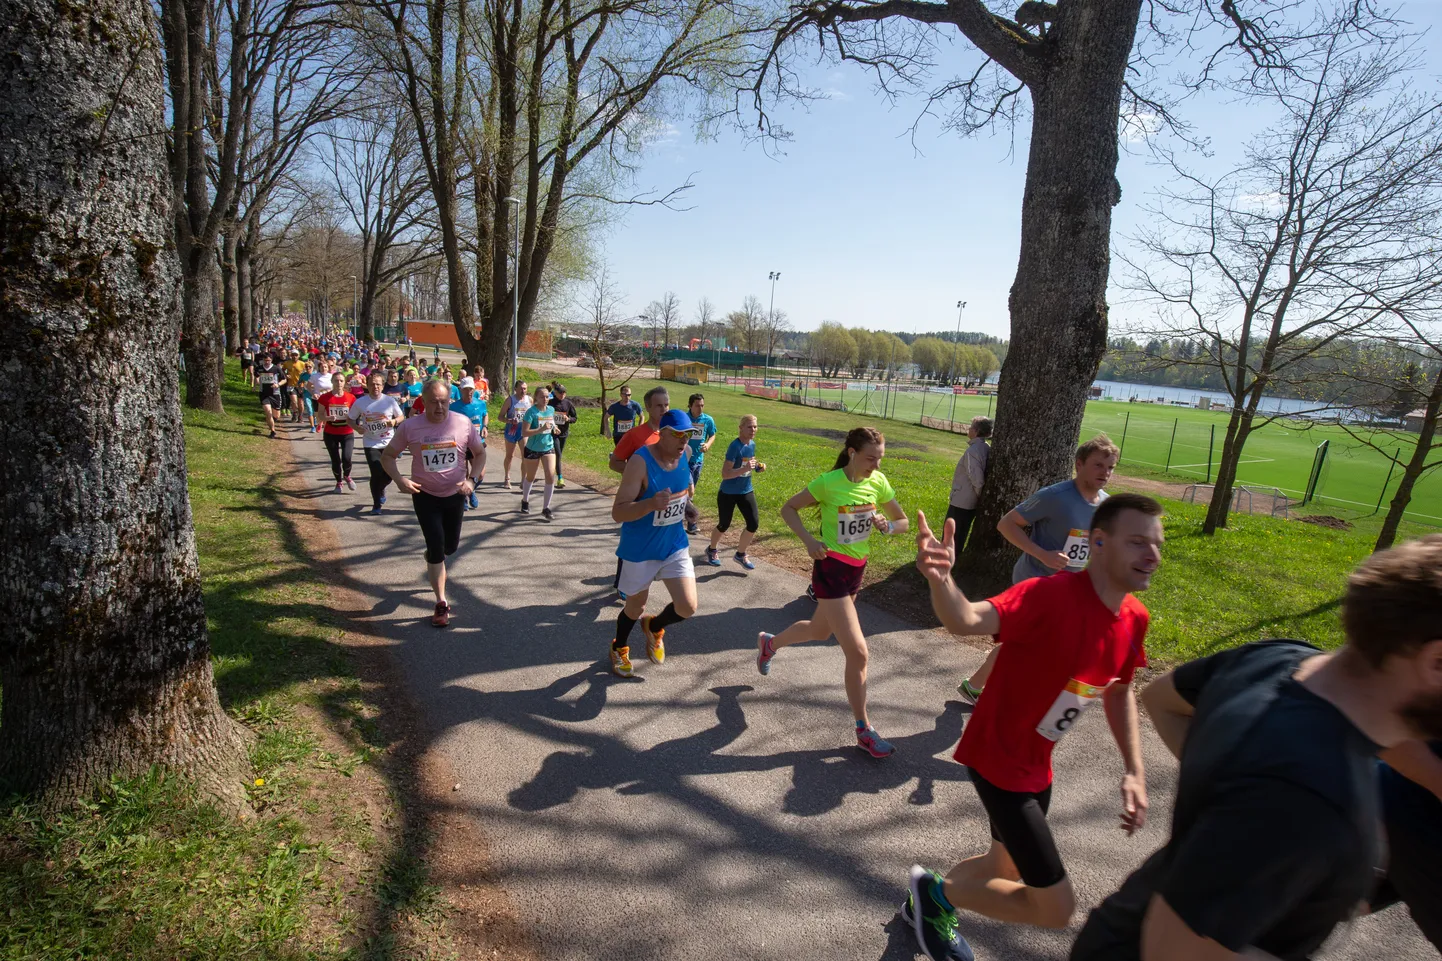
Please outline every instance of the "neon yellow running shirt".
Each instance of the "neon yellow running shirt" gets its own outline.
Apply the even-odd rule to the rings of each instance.
[[[820,476],[807,485],[807,491],[821,504],[821,540],[829,552],[862,561],[868,557],[872,515],[896,498],[895,492],[885,475],[878,470],[861,481],[853,482],[847,478],[844,469],[836,469]]]

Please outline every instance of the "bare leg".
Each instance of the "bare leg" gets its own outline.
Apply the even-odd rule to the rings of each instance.
[[[427,575],[438,602],[447,603],[445,591],[446,587],[446,565],[442,562],[435,564],[427,564]]]
[[[478,456],[473,454],[477,468],[477,472],[476,476],[484,481],[484,477],[487,455],[487,451],[484,446]]]
[[[544,454],[540,461],[544,478],[543,501],[543,508],[550,508],[555,488],[555,459],[554,454]]]
[[[682,617],[689,618],[696,613],[698,606],[698,596],[695,578],[669,578],[662,580],[670,595],[676,614]]]
[[[709,549],[713,551],[717,550],[719,544],[725,534],[718,528],[714,528],[710,537]]]
[[[994,646],[988,654],[982,665],[976,670],[968,680],[972,687],[979,690],[984,687],[993,669],[1000,650],[1000,646]]]
[[[1069,879],[1065,878],[1047,888],[1032,888],[1020,882],[1020,876],[1005,846],[994,839],[987,853],[960,862],[945,877],[944,894],[954,908],[972,911],[1007,923],[1023,923],[1050,928],[1065,928],[1075,908],[1075,899]]]
[[[743,555],[747,554],[749,546],[753,541],[755,537],[755,533],[748,530],[743,530],[739,537],[737,552]]]
[[[623,607],[625,615],[632,620],[638,620],[645,612],[646,603],[649,595],[649,588],[628,596]]]
[[[514,457],[515,451],[517,445],[515,441],[505,440],[505,451],[503,467],[504,471],[504,483],[506,487],[510,487],[511,470]],[[523,462],[523,471],[524,469],[524,460]]]

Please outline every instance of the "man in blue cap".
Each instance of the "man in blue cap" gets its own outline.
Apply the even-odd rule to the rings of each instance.
[[[626,462],[613,505],[612,518],[622,525],[617,555],[621,561],[619,588],[626,600],[618,619],[610,653],[611,671],[621,677],[633,676],[628,637],[639,620],[647,645],[647,657],[658,666],[665,660],[664,634],[668,627],[693,615],[697,607],[696,581],[684,525],[685,509],[694,491],[685,449],[697,429],[686,411],[669,410],[659,419],[657,442],[640,447]],[[644,613],[650,586],[657,578],[665,584],[671,599],[662,612],[652,617]]]

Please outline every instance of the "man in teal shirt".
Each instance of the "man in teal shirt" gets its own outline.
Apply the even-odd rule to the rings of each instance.
[[[451,403],[450,410],[468,417],[475,426],[482,440],[482,450],[477,459],[476,465],[469,469],[469,476],[477,478],[478,483],[484,479],[486,456],[485,448],[488,422],[488,404],[475,388],[474,379],[465,376],[459,383],[460,402]],[[466,510],[478,508],[478,498],[474,488],[467,498]],[[472,461],[472,454],[467,450],[467,460]]]
[[[702,393],[695,393],[690,396],[688,404],[691,421],[698,429],[688,443],[689,448],[691,480],[693,487],[698,486],[705,455],[714,442],[717,430],[714,420],[710,415],[704,413],[705,402]],[[688,534],[699,534],[699,510],[694,506],[694,497],[685,505],[685,521]]]

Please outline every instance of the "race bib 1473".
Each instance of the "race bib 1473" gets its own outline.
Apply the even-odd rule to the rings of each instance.
[[[1101,695],[1105,688],[1091,685],[1072,678],[1045,714],[1036,729],[1037,733],[1053,742],[1059,741],[1074,725],[1081,715],[1094,700]]]
[[[425,471],[433,473],[441,473],[454,468],[460,463],[460,451],[454,442],[448,441],[443,443],[429,444],[423,444],[420,449],[422,464]]]

